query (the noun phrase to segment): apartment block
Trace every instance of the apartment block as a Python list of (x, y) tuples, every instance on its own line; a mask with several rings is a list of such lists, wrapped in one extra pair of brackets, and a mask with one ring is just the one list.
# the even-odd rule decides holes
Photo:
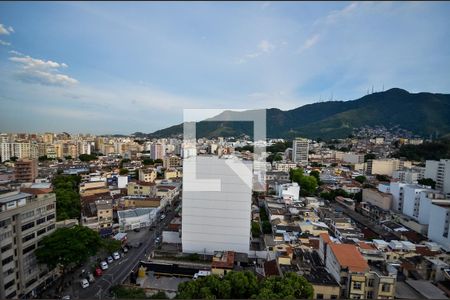
[(180, 167), (182, 164), (181, 158), (175, 155), (170, 155), (172, 156), (168, 156), (164, 157), (163, 162), (163, 167), (166, 168), (173, 168)]
[[(185, 253), (201, 253), (212, 254), (216, 251), (232, 251), (248, 253), (250, 248), (250, 240), (252, 169), (250, 161), (245, 161), (221, 158), (213, 156), (197, 156), (196, 160), (192, 158), (184, 160), (183, 173), (183, 195), (182, 208), (183, 212), (182, 225), (182, 248)], [(232, 167), (234, 164), (239, 172), (239, 176)]]
[(440, 161), (436, 161), (426, 160), (425, 173), (424, 177), (433, 179), (436, 183), (436, 188), (446, 194), (450, 194), (450, 159), (441, 159)]
[(413, 167), (410, 161), (405, 161), (397, 159), (376, 159), (372, 160), (367, 161), (367, 174), (374, 175), (383, 175), (392, 176), (395, 171), (404, 169), (405, 168), (409, 168)]
[(33, 159), (21, 159), (15, 162), (15, 177), (18, 182), (32, 182), (36, 179), (38, 175), (38, 171), (37, 169), (38, 165), (37, 160)]
[(431, 204), (430, 209), (430, 216), (432, 216), (429, 220), (428, 234), (428, 238), (437, 243), (441, 245), (446, 251), (450, 251), (450, 238), (449, 234), (450, 220), (450, 204), (446, 203), (441, 204), (437, 203), (435, 204)]
[(127, 195), (130, 196), (148, 196), (152, 197), (156, 196), (156, 184), (152, 182), (138, 181), (132, 181), (127, 184)]
[(1, 229), (0, 236), (0, 257), (1, 261), (0, 284), (0, 298), (20, 298), (24, 297), (29, 298), (35, 297), (46, 285), (53, 281), (54, 272), (48, 270), (45, 265), (38, 265), (34, 252), (39, 246), (39, 242), (47, 235), (55, 231), (56, 209), (55, 211), (56, 201), (55, 194), (51, 193), (36, 195), (18, 192), (10, 192), (0, 196), (0, 225)]
[(152, 168), (142, 168), (140, 169), (139, 170), (139, 180), (144, 182), (148, 182), (151, 183), (155, 181), (157, 177), (157, 174), (156, 169)]
[(308, 163), (309, 145), (309, 140), (304, 138), (296, 138), (293, 142), (293, 162), (297, 163), (306, 164)]

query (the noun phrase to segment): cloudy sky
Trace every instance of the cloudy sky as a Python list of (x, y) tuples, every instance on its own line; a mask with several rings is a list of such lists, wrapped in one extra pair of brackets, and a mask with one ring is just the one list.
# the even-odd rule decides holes
[(184, 108), (276, 108), (290, 109), (309, 103), (328, 100), (352, 100), (364, 95), (373, 87), (377, 90), (399, 87), (415, 92), (424, 91), (450, 93), (450, 3), (398, 2), (324, 2), (320, 3), (294, 2), (172, 2), (124, 3), (118, 2), (2, 3), (0, 7), (0, 132), (29, 131), (33, 132), (56, 131), (129, 134), (136, 131), (149, 132), (182, 122)]

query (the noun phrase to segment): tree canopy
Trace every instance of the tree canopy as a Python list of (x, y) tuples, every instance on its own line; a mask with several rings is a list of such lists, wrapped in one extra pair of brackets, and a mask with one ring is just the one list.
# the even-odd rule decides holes
[(79, 155), (79, 160), (84, 161), (82, 162), (87, 162), (92, 161), (97, 159), (97, 156), (94, 154), (83, 154)]
[(356, 175), (355, 180), (362, 184), (368, 179), (364, 176), (362, 175), (359, 176), (357, 176)]
[(61, 174), (56, 176), (53, 180), (53, 185), (56, 196), (56, 212), (58, 221), (68, 219), (80, 219), (81, 209), (80, 198), (78, 192), (78, 186), (81, 180), (80, 176), (74, 175), (63, 175)]
[(433, 190), (434, 188), (435, 190), (436, 183), (433, 179), (429, 178), (422, 178), (424, 179), (420, 179), (419, 178), (418, 183), (422, 185), (431, 186)]
[(314, 175), (318, 176), (318, 174), (311, 174), (314, 176), (308, 176), (304, 175), (303, 170), (302, 168), (298, 168), (294, 169), (290, 169), (290, 177), (291, 181), (296, 182), (299, 184), (300, 188), (300, 194), (305, 196), (313, 194), (316, 192), (318, 186), (318, 182), (315, 176)]
[(78, 225), (70, 228), (59, 228), (49, 235), (44, 237), (42, 240), (41, 245), (35, 252), (38, 263), (47, 265), (51, 269), (59, 265), (64, 269), (85, 262), (90, 256), (95, 255), (102, 244), (101, 238), (97, 232), (86, 227)]
[(409, 160), (417, 161), (434, 160), (439, 160), (450, 156), (450, 141), (446, 140), (441, 140), (443, 141), (427, 142), (417, 145), (406, 144), (408, 145), (402, 145), (400, 148), (393, 156), (398, 158), (403, 157)]
[(177, 298), (182, 299), (276, 299), (288, 299), (311, 298), (313, 294), (313, 290), (312, 286), (305, 278), (294, 273), (286, 273), (284, 277), (273, 276), (259, 280), (254, 273), (247, 271), (241, 272), (228, 272), (222, 279), (216, 275), (207, 276), (196, 280), (182, 283), (178, 287), (178, 291)]

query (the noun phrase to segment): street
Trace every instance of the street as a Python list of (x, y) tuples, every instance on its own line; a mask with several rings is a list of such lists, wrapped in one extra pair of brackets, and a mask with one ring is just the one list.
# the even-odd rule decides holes
[(110, 293), (110, 288), (125, 281), (132, 271), (136, 268), (140, 261), (145, 260), (147, 256), (155, 247), (155, 238), (161, 235), (163, 228), (167, 226), (173, 218), (175, 214), (174, 209), (168, 208), (166, 213), (166, 217), (162, 222), (158, 219), (156, 228), (150, 231), (149, 228), (141, 228), (139, 232), (132, 231), (128, 232), (128, 244), (132, 245), (138, 242), (143, 242), (139, 248), (131, 247), (125, 256), (109, 264), (109, 268), (103, 272), (102, 276), (96, 278), (94, 282), (90, 284), (87, 288), (83, 289), (80, 284), (81, 279), (78, 275), (81, 273), (81, 269), (72, 274), (75, 279), (70, 286), (61, 293), (61, 296), (70, 295), (72, 299), (106, 299), (111, 298)]

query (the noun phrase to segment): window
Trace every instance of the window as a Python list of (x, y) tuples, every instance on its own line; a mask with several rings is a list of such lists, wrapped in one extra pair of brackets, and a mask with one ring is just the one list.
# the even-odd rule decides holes
[(391, 288), (391, 285), (387, 283), (383, 283), (382, 286), (382, 292), (390, 292)]
[(0, 233), (0, 241), (1, 241), (5, 239), (10, 238), (12, 235), (12, 231), (8, 231), (6, 232)]
[(49, 204), (51, 205), (47, 205), (47, 210), (51, 210), (55, 208), (55, 205), (53, 204)]
[(35, 226), (34, 222), (29, 222), (31, 223), (28, 223), (22, 226), (22, 231), (25, 231), (29, 229), (34, 227)]
[(46, 228), (44, 228), (42, 229), (37, 231), (37, 236), (39, 236), (45, 233), (46, 232)]
[(32, 233), (28, 235), (23, 238), (22, 237), (22, 242), (24, 243), (34, 238), (35, 238), (35, 233)]
[(13, 255), (10, 256), (2, 260), (2, 265), (5, 265), (13, 261)]
[(49, 231), (55, 228), (55, 224), (53, 224), (47, 227), (47, 231)]
[(370, 278), (369, 280), (368, 278), (367, 286), (369, 287), (373, 287), (374, 281), (374, 279)]
[(353, 282), (353, 289), (357, 289), (360, 290), (361, 288), (361, 282)]
[(369, 299), (373, 299), (373, 291), (368, 291), (367, 293), (367, 297), (365, 298)]
[(21, 219), (26, 219), (34, 216), (34, 210), (30, 211), (29, 211), (21, 214)]
[(38, 225), (44, 223), (46, 220), (45, 216), (44, 218), (41, 218), (36, 221), (37, 226)]
[(27, 282), (26, 283), (25, 285), (27, 289), (29, 287), (37, 281), (37, 278), (34, 278), (29, 281)]
[(330, 299), (338, 299), (338, 295), (331, 295)]
[(4, 289), (6, 290), (7, 289), (15, 284), (15, 279), (12, 279), (12, 280), (4, 285)]
[(324, 299), (323, 294), (317, 294), (317, 298), (315, 299), (323, 299), (323, 297)]
[(29, 253), (29, 252), (34, 250), (36, 247), (36, 245), (34, 244), (31, 245), (23, 249), (23, 254)]
[(55, 214), (51, 214), (47, 216), (47, 221), (48, 221), (55, 218)]
[(10, 223), (11, 225), (11, 219), (4, 219), (6, 220), (1, 220), (0, 223), (0, 227), (5, 227), (9, 225)]
[(15, 298), (16, 294), (16, 291), (13, 291), (13, 292), (5, 297), (8, 299), (10, 299)]
[(3, 272), (3, 276), (5, 277), (9, 275), (14, 273), (14, 268), (11, 268)]
[(1, 253), (3, 253), (11, 249), (12, 249), (12, 244), (13, 243), (9, 244), (1, 248)]

